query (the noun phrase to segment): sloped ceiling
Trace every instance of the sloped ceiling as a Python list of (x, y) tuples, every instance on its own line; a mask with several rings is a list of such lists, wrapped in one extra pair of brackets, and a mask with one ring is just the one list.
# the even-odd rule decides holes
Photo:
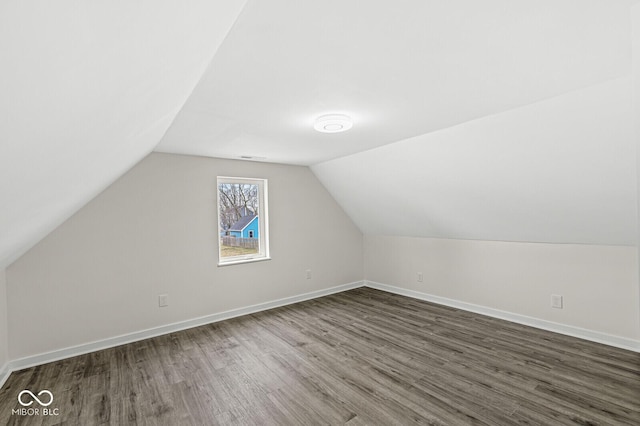
[[(323, 2), (251, 1), (158, 147), (157, 151), (235, 158), (245, 155), (263, 157), (268, 161), (309, 165), (364, 233), (376, 234), (514, 241), (628, 245), (636, 243), (636, 171), (632, 108), (631, 1), (591, 0), (543, 0), (515, 2), (511, 0), (453, 0), (445, 2), (402, 0), (398, 2)], [(350, 114), (354, 119), (354, 129), (342, 134), (319, 134), (312, 129), (314, 118), (330, 112)]]
[[(625, 0), (459, 0), (437, 1), (412, 0), (388, 1), (270, 1), (250, 1), (196, 88), (156, 150), (165, 152), (236, 158), (243, 155), (266, 157), (266, 161), (310, 165), (402, 140), (531, 103), (627, 74), (630, 68), (629, 2)], [(318, 134), (311, 126), (319, 115), (333, 112), (350, 114), (355, 122), (353, 129), (343, 134)]]
[[(339, 1), (203, 1), (118, 1), (106, 2), (7, 0), (0, 2), (0, 208), (0, 267), (6, 266), (151, 151), (235, 158), (248, 154), (272, 162), (310, 165), (364, 232), (420, 236), (614, 244), (632, 244), (636, 239), (633, 196), (635, 166), (630, 163), (631, 113), (631, 39), (630, 0), (453, 0), (440, 2), (415, 0), (351, 2)], [(318, 134), (311, 129), (314, 118), (332, 112), (351, 114), (355, 128), (344, 134)]]
[(446, 129), (313, 166), (313, 171), (365, 233), (373, 234), (489, 240), (618, 245), (636, 244), (636, 171), (635, 144), (631, 103), (631, 77), (628, 76), (506, 112), (486, 117)]
[(244, 1), (229, 2), (198, 0), (186, 3), (171, 1), (62, 1), (5, 0), (0, 3), (0, 189), (2, 201), (0, 212), (0, 268), (11, 262), (146, 155), (154, 148), (182, 106), (244, 6)]

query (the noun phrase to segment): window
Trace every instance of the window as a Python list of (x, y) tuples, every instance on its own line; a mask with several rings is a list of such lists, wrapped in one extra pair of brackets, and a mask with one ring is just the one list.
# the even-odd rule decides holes
[(218, 215), (219, 257), (219, 266), (269, 259), (268, 234), (267, 179), (258, 179), (227, 177), (218, 177), (217, 182)]

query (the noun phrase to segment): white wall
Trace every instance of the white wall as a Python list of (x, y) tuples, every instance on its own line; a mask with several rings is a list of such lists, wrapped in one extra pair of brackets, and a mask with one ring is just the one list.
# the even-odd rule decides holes
[(0, 268), (0, 382), (2, 379), (3, 368), (8, 361), (8, 336), (7, 313), (6, 283), (6, 278), (5, 269)]
[[(640, 342), (640, 314), (636, 247), (477, 241), (424, 238), (396, 237), (365, 235), (365, 278), (372, 281), (490, 308), (634, 340)], [(564, 296), (564, 309), (551, 308), (551, 293)], [(417, 272), (425, 274), (423, 283), (417, 281)]]
[[(362, 234), (307, 168), (155, 153), (150, 155), (9, 267), (7, 271), (9, 310), (9, 346), (11, 360), (220, 312), (361, 280), (363, 275)], [(269, 178), (269, 211), (272, 260), (217, 268), (216, 179), (217, 175)], [(162, 293), (169, 294), (169, 307), (159, 309), (157, 297)], [(304, 273), (311, 268), (313, 279), (307, 280)]]

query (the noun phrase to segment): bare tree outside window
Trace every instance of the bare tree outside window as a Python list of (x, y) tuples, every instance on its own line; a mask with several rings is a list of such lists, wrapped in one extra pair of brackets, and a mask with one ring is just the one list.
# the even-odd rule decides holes
[(251, 214), (255, 215), (258, 210), (259, 203), (258, 192), (258, 186), (253, 184), (229, 183), (221, 183), (219, 186), (220, 225), (220, 229), (226, 231), (234, 224), (243, 217)]
[(220, 237), (219, 254), (220, 263), (225, 264), (267, 258), (266, 213), (266, 193), (262, 193), (266, 187), (266, 180), (239, 178), (218, 178), (218, 216)]

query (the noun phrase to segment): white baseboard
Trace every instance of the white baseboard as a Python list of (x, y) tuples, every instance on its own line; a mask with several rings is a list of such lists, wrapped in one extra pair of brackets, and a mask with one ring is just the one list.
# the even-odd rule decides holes
[[(363, 280), (355, 282), (320, 290), (235, 309), (153, 328), (66, 348), (61, 349), (13, 360), (6, 364), (0, 371), (0, 388), (11, 372), (55, 361), (146, 339), (199, 326), (213, 323), (237, 317), (325, 296), (364, 286)], [(4, 371), (6, 376), (2, 376)]]
[(636, 352), (640, 352), (640, 341), (586, 329), (558, 323), (509, 312), (437, 296), (380, 283), (371, 281), (365, 280), (365, 286), (371, 288), (434, 303), (464, 310), (537, 328), (612, 346)]
[(0, 368), (0, 388), (4, 385), (11, 372), (63, 359), (154, 337), (191, 328), (304, 301), (361, 287), (367, 287), (430, 302), (452, 307), (533, 327), (637, 352), (640, 352), (640, 341), (557, 323), (441, 297), (389, 285), (365, 280), (342, 285), (236, 309), (157, 327), (75, 346), (26, 357), (10, 361)]

